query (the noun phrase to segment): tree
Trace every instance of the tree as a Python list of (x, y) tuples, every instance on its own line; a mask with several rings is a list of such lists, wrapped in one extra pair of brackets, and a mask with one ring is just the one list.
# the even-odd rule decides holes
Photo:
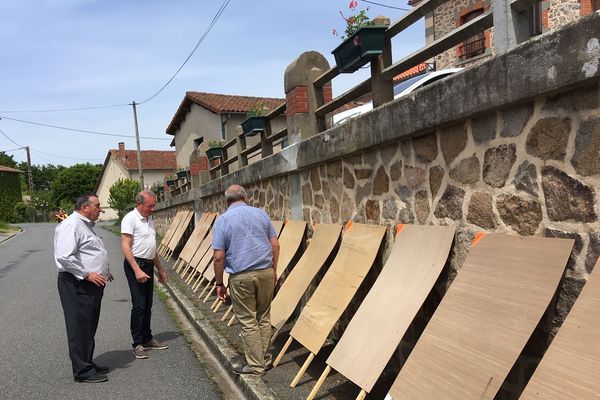
[(120, 220), (124, 217), (125, 213), (130, 210), (135, 206), (135, 198), (140, 189), (139, 181), (127, 179), (119, 179), (110, 187), (108, 203), (111, 208), (117, 210), (119, 219)]
[(0, 165), (15, 168), (17, 167), (17, 163), (14, 159), (13, 156), (6, 153), (2, 151), (0, 151)]
[(65, 200), (74, 202), (79, 195), (93, 190), (101, 172), (102, 165), (84, 164), (77, 164), (60, 171), (50, 186), (55, 198), (55, 205)]
[[(31, 167), (33, 184), (35, 191), (45, 190), (49, 190), (53, 181), (58, 175), (58, 173), (67, 167), (60, 165), (55, 165), (49, 164), (47, 165), (32, 165)], [(26, 162), (19, 163), (17, 168), (24, 172), (28, 171)], [(28, 177), (26, 173), (21, 176), (26, 187), (28, 186)]]

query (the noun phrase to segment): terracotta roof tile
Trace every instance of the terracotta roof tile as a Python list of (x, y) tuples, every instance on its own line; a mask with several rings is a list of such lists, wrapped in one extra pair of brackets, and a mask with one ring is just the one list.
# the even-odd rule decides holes
[(191, 104), (196, 104), (216, 114), (225, 113), (235, 113), (244, 114), (261, 102), (265, 108), (272, 110), (284, 103), (286, 99), (280, 98), (274, 98), (245, 96), (229, 95), (212, 93), (188, 91), (166, 130), (168, 134), (174, 135), (185, 118), (191, 107)]
[[(143, 150), (141, 152), (143, 170), (169, 170), (173, 171), (177, 168), (176, 157), (176, 151), (171, 151)], [(138, 170), (137, 157), (137, 152), (134, 150), (124, 150), (110, 149), (109, 153), (114, 157), (121, 162), (124, 167), (128, 170)]]
[(17, 173), (23, 173), (23, 171), (13, 168), (6, 166), (0, 165), (0, 172)]
[(415, 76), (428, 71), (429, 69), (429, 64), (425, 63), (421, 63), (395, 76), (393, 79), (394, 82), (400, 81), (406, 79), (410, 77)]

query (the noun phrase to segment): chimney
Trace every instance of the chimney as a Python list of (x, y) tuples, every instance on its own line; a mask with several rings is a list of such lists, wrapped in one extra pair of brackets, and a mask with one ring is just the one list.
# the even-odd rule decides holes
[(125, 146), (124, 142), (119, 142), (118, 145), (118, 150), (117, 157), (122, 160), (126, 160), (127, 158), (125, 152)]

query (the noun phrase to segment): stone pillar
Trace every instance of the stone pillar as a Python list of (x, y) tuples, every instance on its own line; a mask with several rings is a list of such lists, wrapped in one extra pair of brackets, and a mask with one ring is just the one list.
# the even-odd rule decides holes
[(201, 146), (198, 146), (191, 154), (189, 158), (190, 172), (190, 177), (192, 184), (192, 188), (196, 188), (205, 183), (210, 182), (209, 169), (209, 160), (201, 149)]
[[(317, 108), (317, 104), (313, 81), (318, 77), (330, 69), (329, 63), (324, 56), (315, 51), (310, 51), (302, 54), (286, 68), (284, 79), (284, 85), (286, 96), (286, 108), (288, 139), (289, 144), (293, 144), (299, 141), (310, 137), (318, 132), (317, 123), (314, 112)], [(324, 101), (327, 102), (331, 101), (332, 97), (331, 85), (324, 86)]]

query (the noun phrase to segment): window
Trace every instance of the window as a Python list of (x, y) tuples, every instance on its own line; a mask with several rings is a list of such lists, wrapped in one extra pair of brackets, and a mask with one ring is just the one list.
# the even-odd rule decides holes
[[(486, 39), (485, 36), (485, 32), (481, 32), (466, 40), (459, 48), (459, 53), (463, 59), (471, 58), (484, 53), (486, 48), (485, 43)], [(483, 14), (484, 10), (482, 9), (477, 9), (461, 17), (461, 26), (468, 22)]]
[(533, 4), (531, 12), (532, 16), (530, 22), (530, 36), (534, 36), (542, 34), (543, 29), (542, 20), (542, 1), (538, 0)]

